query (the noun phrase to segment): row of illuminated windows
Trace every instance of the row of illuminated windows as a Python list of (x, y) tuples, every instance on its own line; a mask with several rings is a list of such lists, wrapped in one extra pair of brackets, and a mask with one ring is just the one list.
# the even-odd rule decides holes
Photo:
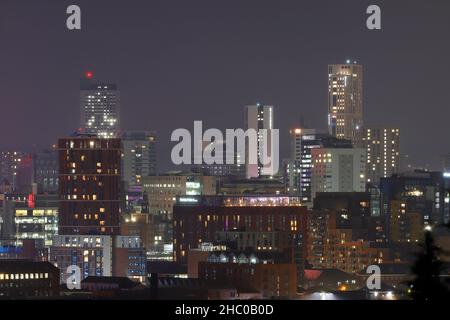
[[(55, 216), (58, 214), (58, 210), (56, 209), (36, 209), (32, 210), (32, 216), (38, 216), (36, 217), (45, 216)], [(28, 216), (28, 212), (30, 212), (26, 209), (16, 209), (15, 214), (16, 217), (19, 217)]]
[[(97, 169), (96, 172), (98, 174), (118, 174), (118, 169), (110, 170), (101, 171), (103, 170), (101, 169)], [(71, 169), (71, 173), (74, 174), (76, 174), (76, 169)]]
[(97, 200), (97, 195), (92, 195), (92, 197), (89, 195), (83, 195), (78, 197), (78, 195), (74, 194), (76, 195), (67, 195), (67, 199), (70, 200)]
[(48, 273), (34, 273), (6, 274), (0, 273), (0, 281), (9, 280), (26, 280), (30, 279), (34, 280), (35, 279), (48, 279), (49, 275)]

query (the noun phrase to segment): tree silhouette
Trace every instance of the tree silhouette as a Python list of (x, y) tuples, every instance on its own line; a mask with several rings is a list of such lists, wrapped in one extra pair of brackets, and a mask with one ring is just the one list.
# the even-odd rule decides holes
[(409, 283), (411, 287), (411, 295), (414, 300), (428, 301), (441, 300), (448, 298), (448, 292), (447, 288), (441, 280), (439, 276), (441, 274), (442, 264), (439, 258), (439, 254), (443, 251), (435, 244), (431, 231), (426, 230), (424, 240), (420, 245), (421, 250), (417, 256), (417, 260), (413, 266), (412, 270), (415, 276), (415, 279)]

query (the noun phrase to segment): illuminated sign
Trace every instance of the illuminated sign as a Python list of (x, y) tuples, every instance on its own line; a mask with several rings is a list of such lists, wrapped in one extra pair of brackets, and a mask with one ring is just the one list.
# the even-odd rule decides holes
[(35, 197), (33, 193), (30, 193), (28, 196), (28, 207), (32, 209), (35, 207)]
[(184, 203), (197, 203), (198, 201), (197, 199), (193, 198), (179, 198), (179, 202)]

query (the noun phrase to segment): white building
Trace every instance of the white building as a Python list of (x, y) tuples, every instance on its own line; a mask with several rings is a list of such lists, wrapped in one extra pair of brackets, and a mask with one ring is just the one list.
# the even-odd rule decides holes
[(79, 267), (81, 272), (81, 280), (89, 276), (107, 277), (116, 276), (127, 277), (143, 281), (146, 275), (145, 260), (145, 251), (142, 246), (142, 242), (139, 236), (80, 235), (56, 235), (53, 240), (53, 244), (50, 250), (50, 262), (61, 270), (61, 283), (64, 283), (67, 277), (66, 271), (68, 267), (74, 265)]
[(65, 272), (70, 265), (75, 265), (81, 268), (81, 278), (83, 279), (89, 276), (112, 276), (113, 260), (112, 261), (113, 249), (113, 237), (101, 235), (58, 235), (53, 238), (53, 245), (50, 251), (50, 262), (61, 270), (61, 282), (64, 282), (66, 277)]
[(312, 150), (312, 199), (319, 192), (364, 192), (366, 185), (366, 153), (365, 149), (359, 148), (321, 148)]
[(93, 76), (92, 73), (88, 72), (85, 79), (82, 79), (80, 90), (80, 110), (81, 118), (80, 123), (83, 133), (97, 135), (101, 138), (113, 138), (118, 136), (120, 129), (120, 93), (116, 84), (96, 83), (91, 81)]
[[(271, 135), (274, 128), (274, 115), (273, 106), (257, 104), (246, 106), (246, 125), (247, 129), (252, 129), (258, 131), (257, 140), (257, 144), (258, 164), (249, 164), (249, 153), (251, 149), (247, 143), (246, 146), (246, 176), (248, 179), (252, 178), (256, 178), (262, 175), (274, 175), (278, 172), (270, 172), (274, 170), (268, 166), (264, 166), (259, 160), (259, 155), (265, 155), (272, 156)], [(261, 130), (267, 129), (267, 142)]]

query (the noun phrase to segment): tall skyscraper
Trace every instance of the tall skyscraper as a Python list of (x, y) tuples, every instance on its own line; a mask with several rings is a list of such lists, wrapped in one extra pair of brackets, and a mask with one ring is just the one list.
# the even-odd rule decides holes
[(394, 173), (398, 173), (400, 164), (400, 153), (399, 149), (400, 145), (399, 129), (391, 127), (372, 126), (364, 128), (364, 146), (367, 151), (367, 182), (377, 185), (382, 177), (389, 177)]
[[(272, 171), (270, 166), (264, 166), (259, 159), (260, 154), (271, 156), (272, 152), (271, 139), (272, 130), (274, 127), (274, 119), (273, 106), (258, 104), (254, 105), (246, 106), (246, 125), (247, 129), (253, 129), (258, 132), (257, 141), (258, 164), (249, 164), (249, 147), (246, 143), (246, 176), (248, 179), (252, 178), (256, 178), (262, 175), (274, 175), (277, 173)], [(265, 140), (261, 130), (267, 129), (267, 141)]]
[(156, 174), (156, 136), (154, 132), (146, 131), (125, 131), (122, 136), (123, 155), (122, 168), (123, 180), (127, 187), (140, 186), (142, 177), (148, 176)]
[(59, 192), (60, 196), (59, 215), (59, 235), (114, 235), (119, 234), (120, 210), (120, 181), (121, 159), (121, 139), (104, 139), (88, 135), (79, 135), (67, 138), (59, 139), (58, 143), (59, 157)]
[(61, 283), (65, 282), (65, 270), (72, 265), (80, 267), (82, 280), (89, 276), (123, 276), (144, 281), (146, 274), (145, 252), (140, 237), (132, 235), (124, 236), (120, 234), (121, 204), (121, 140), (117, 138), (100, 138), (94, 135), (76, 135), (58, 140), (59, 162), (59, 234), (53, 237), (53, 244), (50, 250), (50, 261), (61, 270)]
[(94, 134), (101, 138), (113, 138), (118, 136), (120, 129), (120, 93), (116, 84), (102, 83), (97, 83), (93, 81), (93, 74), (90, 72), (86, 72), (85, 77), (81, 80), (80, 93), (81, 129), (83, 133), (90, 134)]
[(328, 65), (328, 121), (329, 133), (334, 137), (351, 140), (355, 147), (362, 147), (363, 113), (363, 66), (347, 60), (345, 64)]

